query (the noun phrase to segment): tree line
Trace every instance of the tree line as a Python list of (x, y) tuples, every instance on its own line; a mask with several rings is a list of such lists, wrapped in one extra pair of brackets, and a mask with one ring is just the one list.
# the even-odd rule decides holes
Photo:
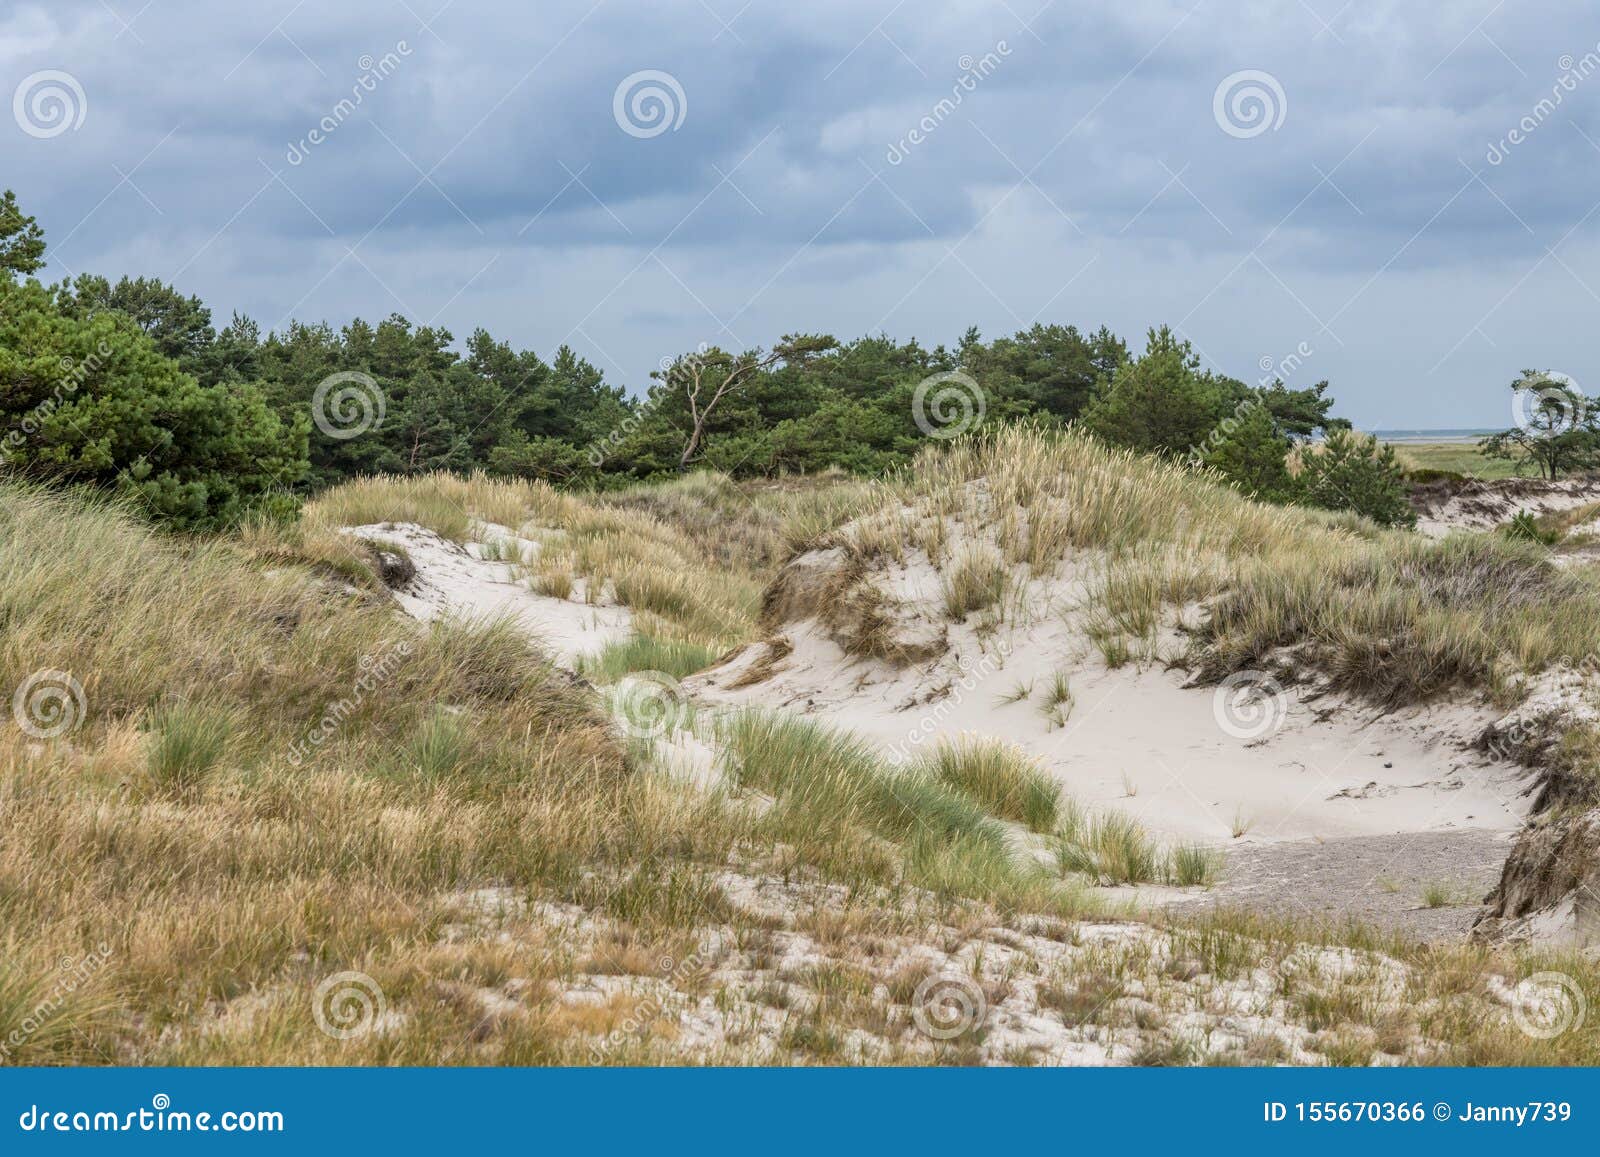
[(606, 488), (706, 467), (742, 477), (828, 470), (877, 473), (905, 463), (924, 445), (990, 422), (1029, 420), (1051, 426), (1079, 425), (1107, 442), (1208, 467), (1241, 490), (1266, 500), (1353, 509), (1390, 523), (1409, 517), (1394, 457), (1332, 416), (1327, 382), (1294, 389), (1277, 379), (1251, 384), (1203, 368), (1191, 345), (1166, 327), (1151, 329), (1139, 354), (1113, 333), (1046, 323), (988, 341), (970, 328), (952, 348), (871, 335), (843, 341), (821, 334), (788, 334), (768, 350), (700, 348), (665, 361), (635, 397), (566, 345), (547, 360), (476, 329), (458, 349), (452, 332), (395, 316), (334, 326), (296, 322), (271, 333), (237, 312), (220, 329), (204, 302), (156, 279), (85, 275), (48, 287), (33, 276), (44, 264), (44, 233), (8, 190), (0, 200), (0, 466), (17, 476), (89, 485), (133, 494), (160, 520), (195, 530), (227, 525), (254, 511), (291, 517), (298, 496), (361, 474), (475, 470), (578, 488)]

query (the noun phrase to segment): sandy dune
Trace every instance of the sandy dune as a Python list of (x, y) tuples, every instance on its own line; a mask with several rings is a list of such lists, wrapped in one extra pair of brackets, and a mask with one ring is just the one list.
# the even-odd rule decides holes
[[(1228, 851), (1231, 865), (1220, 887), (1207, 894), (1140, 888), (1139, 902), (1221, 902), (1321, 916), (1353, 915), (1427, 936), (1461, 936), (1531, 802), (1527, 769), (1483, 756), (1471, 746), (1499, 713), (1463, 701), (1387, 713), (1339, 696), (1272, 680), (1239, 688), (1187, 687), (1185, 673), (1148, 659), (1110, 670), (1073, 617), (1091, 581), (1093, 560), (1080, 560), (1032, 587), (1026, 606), (995, 630), (946, 621), (937, 598), (938, 575), (924, 563), (895, 564), (880, 579), (911, 614), (903, 628), (944, 643), (936, 658), (903, 666), (848, 655), (814, 617), (784, 625), (779, 643), (753, 643), (722, 664), (685, 681), (686, 692), (705, 708), (759, 706), (799, 713), (866, 737), (899, 763), (944, 738), (970, 733), (1004, 738), (1028, 750), (1083, 805), (1127, 813), (1167, 842), (1196, 841)], [(530, 591), (522, 566), (484, 559), (480, 544), (459, 545), (413, 524), (351, 527), (357, 537), (403, 545), (418, 575), (394, 595), (404, 611), (425, 622), (446, 614), (510, 615), (567, 667), (628, 634), (632, 618), (624, 607), (551, 598)], [(705, 784), (715, 781), (714, 754), (703, 738), (684, 734), (667, 739), (663, 756)], [(483, 542), (511, 543), (527, 562), (537, 557), (538, 544), (501, 527), (482, 525)], [(1048, 716), (1041, 696), (1058, 675), (1066, 678), (1073, 698), (1062, 719)], [(1448, 909), (1423, 909), (1420, 889), (1439, 881), (1456, 889)], [(1182, 636), (1168, 628), (1159, 653), (1177, 655)]]
[[(810, 624), (798, 624), (786, 633), (795, 647), (769, 680), (732, 689), (763, 656), (764, 644), (689, 682), (692, 692), (711, 702), (779, 707), (815, 716), (873, 739), (893, 757), (906, 758), (943, 736), (977, 733), (1013, 740), (1034, 754), (1084, 804), (1117, 807), (1164, 836), (1219, 842), (1273, 842), (1470, 828), (1508, 832), (1519, 826), (1528, 806), (1525, 769), (1489, 761), (1466, 747), (1496, 715), (1461, 704), (1385, 715), (1333, 697), (1306, 701), (1291, 688), (1248, 707), (1262, 716), (1230, 715), (1226, 692), (1183, 687), (1183, 674), (1150, 667), (1111, 670), (1086, 657), (1060, 662), (1071, 636), (1061, 626), (1045, 625), (987, 649), (952, 636), (952, 652), (926, 668), (903, 668), (852, 659)], [(1068, 669), (1076, 702), (1063, 727), (1053, 727), (1034, 701), (1000, 703), (1019, 682), (1041, 687), (1057, 669)]]
[[(626, 607), (585, 603), (582, 583), (575, 584), (571, 598), (561, 600), (531, 591), (520, 565), (484, 559), (481, 542), (460, 545), (414, 523), (389, 523), (347, 528), (347, 533), (369, 541), (402, 545), (416, 568), (416, 578), (393, 593), (397, 602), (410, 616), (427, 622), (449, 614), (475, 619), (510, 616), (563, 667), (574, 668), (580, 659), (599, 653), (609, 643), (627, 638), (631, 629), (631, 616)], [(495, 524), (478, 523), (482, 541), (511, 543), (529, 562), (537, 556), (538, 544)]]
[(1430, 488), (1419, 492), (1412, 500), (1418, 511), (1417, 531), (1429, 537), (1440, 538), (1455, 530), (1486, 530), (1502, 525), (1520, 513), (1530, 513), (1536, 516), (1566, 511), (1600, 501), (1600, 481), (1592, 478), (1574, 478), (1555, 481), (1536, 479), (1512, 479), (1470, 482), (1464, 485)]

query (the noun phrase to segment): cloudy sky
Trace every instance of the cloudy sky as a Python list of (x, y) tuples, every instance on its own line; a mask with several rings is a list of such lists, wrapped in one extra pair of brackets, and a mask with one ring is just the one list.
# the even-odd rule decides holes
[(538, 0), (372, 0), (228, 5), (170, 0), (57, 0), (4, 7), (0, 53), (13, 116), (0, 133), (1, 176), (48, 231), (51, 276), (154, 274), (204, 298), (220, 321), (240, 310), (263, 324), (399, 314), (466, 336), (475, 325), (546, 354), (565, 341), (635, 390), (664, 356), (706, 343), (748, 348), (798, 330), (954, 342), (969, 324), (991, 337), (1045, 320), (1110, 327), (1133, 339), (1163, 321), (1181, 330), (1213, 367), (1251, 381), (1281, 363), (1297, 385), (1330, 378), (1344, 415), (1369, 428), (1505, 425), (1510, 381), (1523, 366), (1560, 370), (1600, 394), (1600, 11), (1585, 2), (1465, 0), (1427, 7), (1384, 0), (988, 0)]

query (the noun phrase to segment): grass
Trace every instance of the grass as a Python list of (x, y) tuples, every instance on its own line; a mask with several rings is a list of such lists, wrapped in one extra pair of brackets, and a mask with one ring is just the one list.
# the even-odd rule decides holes
[(1018, 680), (1010, 690), (998, 696), (996, 702), (998, 706), (1004, 706), (1026, 701), (1032, 697), (1034, 684), (1032, 680)]
[[(1016, 765), (987, 753), (981, 774), (935, 751), (932, 762), (895, 771), (859, 739), (795, 717), (747, 709), (723, 720), (720, 731), (725, 773), (743, 789), (757, 791), (773, 800), (758, 829), (763, 835), (797, 851), (840, 878), (854, 878), (858, 884), (914, 884), (940, 894), (1062, 912), (1082, 911), (1086, 901), (1078, 889), (1060, 886), (1010, 847), (1003, 826), (968, 793), (976, 784), (1018, 813), (1038, 814), (1049, 792), (1038, 784), (1031, 795)], [(963, 785), (960, 791), (935, 771), (942, 763)]]
[(1051, 729), (1064, 727), (1075, 703), (1074, 696), (1070, 686), (1070, 678), (1067, 672), (1058, 670), (1051, 675), (1050, 681), (1046, 688), (1040, 709), (1044, 715)]
[(1218, 850), (1198, 843), (1183, 843), (1164, 849), (1134, 818), (1112, 810), (1093, 815), (1071, 799), (1062, 802), (1061, 822), (1053, 837), (1052, 844), (1057, 866), (1062, 873), (1086, 876), (1102, 885), (1164, 883), (1181, 887), (1210, 886), (1219, 878), (1224, 858)]
[(232, 711), (200, 703), (179, 702), (157, 709), (150, 717), (146, 769), (151, 782), (156, 791), (182, 793), (196, 790), (221, 761), (235, 725)]
[(974, 612), (999, 604), (1006, 593), (1009, 577), (1003, 562), (994, 552), (981, 548), (969, 547), (944, 571), (942, 588), (945, 613), (950, 620), (961, 621)]
[(1515, 462), (1505, 459), (1489, 458), (1482, 454), (1476, 442), (1439, 442), (1435, 443), (1393, 443), (1397, 459), (1407, 472), (1428, 471), (1441, 471), (1466, 477), (1489, 480), (1517, 477)]
[[(480, 478), (372, 479), (322, 495), (295, 527), (247, 526), (231, 538), (158, 535), (111, 505), (0, 483), (0, 690), (45, 670), (69, 672), (82, 690), (83, 717), (66, 737), (40, 741), (7, 724), (0, 733), (0, 1021), (13, 1024), (48, 1003), (51, 1012), (10, 1058), (40, 1064), (587, 1064), (597, 1041), (637, 1016), (649, 1031), (621, 1033), (603, 1064), (672, 1060), (673, 1006), (649, 1013), (628, 993), (582, 1008), (560, 999), (587, 967), (642, 971), (726, 939), (707, 961), (735, 974), (784, 955), (774, 931), (806, 936), (826, 961), (795, 979), (788, 1047), (730, 1043), (700, 1060), (927, 1060), (897, 1043), (871, 1054), (857, 1043), (901, 1014), (838, 968), (888, 971), (906, 937), (936, 938), (953, 950), (1022, 927), (1078, 953), (1056, 983), (1063, 1002), (1138, 978), (1159, 997), (1167, 960), (1141, 944), (1074, 945), (1075, 919), (1104, 911), (1086, 887), (1038, 865), (1014, 822), (1038, 827), (1046, 810), (1025, 771), (991, 752), (952, 767), (891, 768), (859, 741), (804, 720), (746, 712), (721, 721), (723, 790), (698, 791), (624, 746), (597, 693), (550, 668), (512, 624), (439, 622), (426, 631), (391, 612), (365, 551), (335, 533), (341, 525), (413, 520), (464, 541), (479, 517), (537, 539), (574, 580), (633, 599), (640, 635), (597, 662), (668, 670), (760, 634), (761, 588), (791, 550), (821, 543), (892, 552), (907, 497), (944, 509), (953, 528), (983, 470), (998, 501), (1019, 503), (1015, 564), (1044, 574), (1084, 548), (1118, 555), (1124, 570), (1107, 601), (1115, 630), (1136, 633), (1150, 606), (1213, 600), (1196, 654), (1219, 670), (1260, 648), (1301, 643), (1345, 685), (1403, 697), (1421, 688), (1424, 656), (1456, 657), (1440, 677), (1465, 681), (1506, 663), (1531, 668), (1600, 624), (1588, 580), (1554, 573), (1512, 543), (1428, 546), (1347, 519), (1257, 506), (1168, 467), (1118, 456), (1070, 435), (1007, 433), (955, 446), (880, 487), (807, 481), (743, 487), (709, 475), (590, 499)], [(1399, 1036), (1381, 1000), (1309, 996), (1325, 984), (1295, 965), (1298, 944), (1328, 942), (1384, 951), (1407, 967), (1408, 1030), (1440, 1044), (1404, 1058), (1442, 1063), (1596, 1063), (1600, 1044), (1591, 1028), (1536, 1043), (1507, 1030), (1503, 1010), (1482, 997), (1490, 978), (1557, 969), (1595, 992), (1600, 965), (1576, 955), (1412, 946), (1365, 934), (1220, 913), (1152, 930), (1205, 977), (1269, 969), (1287, 1006), (1329, 1024), (1326, 1056), (1358, 1057), (1348, 1026)], [(1127, 817), (1090, 816), (1059, 798), (1049, 841), (1096, 878), (1208, 883), (1218, 860), (1202, 848), (1162, 848)], [(395, 1027), (345, 1042), (321, 1033), (308, 1009), (319, 982), (347, 969), (364, 973), (384, 992)], [(737, 881), (816, 889), (816, 908), (778, 915), (733, 903)], [(104, 965), (57, 1001), (59, 964), (103, 947)], [(982, 1042), (955, 1042), (938, 1060), (975, 1060)], [(1581, 775), (1595, 751), (1575, 742), (1562, 757)], [(1376, 624), (1392, 651), (1368, 656), (1360, 640)], [(1443, 642), (1479, 630), (1491, 636), (1492, 661), (1471, 641)], [(1155, 1037), (1141, 1056), (1187, 1059)], [(718, 1007), (739, 1005), (737, 988), (719, 979)], [(842, 530), (845, 517), (894, 506)]]
[(1055, 851), (1058, 867), (1062, 872), (1088, 876), (1103, 884), (1115, 885), (1148, 883), (1163, 879), (1166, 874), (1162, 852), (1155, 841), (1138, 822), (1122, 813), (1112, 812), (1091, 815), (1076, 806), (1064, 810), (1063, 822), (1055, 837)]
[(1061, 786), (1048, 776), (1034, 759), (1009, 743), (975, 737), (941, 742), (920, 764), (930, 776), (969, 797), (994, 816), (1020, 823), (1037, 832), (1051, 831), (1056, 821), (1061, 799)]
[(1170, 853), (1167, 872), (1167, 881), (1179, 887), (1209, 886), (1216, 882), (1221, 872), (1223, 858), (1217, 850), (1204, 845), (1191, 843), (1177, 845)]
[(718, 651), (703, 644), (660, 638), (645, 634), (634, 634), (625, 640), (609, 644), (596, 656), (583, 662), (581, 672), (588, 677), (602, 683), (611, 683), (630, 673), (644, 671), (659, 671), (676, 678), (682, 678), (708, 667), (717, 657)]
[(1431, 881), (1424, 884), (1422, 892), (1422, 903), (1425, 908), (1432, 909), (1454, 906), (1462, 902), (1458, 889), (1446, 881)]
[[(540, 483), (436, 474), (412, 478), (368, 477), (341, 484), (305, 506), (300, 527), (280, 533), (257, 528), (254, 545), (263, 551), (318, 550), (327, 553), (337, 548), (341, 527), (387, 522), (415, 522), (458, 542), (472, 538), (476, 520), (500, 525), (541, 544), (528, 579), (535, 592), (568, 599), (582, 578), (591, 600), (604, 594), (651, 618), (655, 634), (720, 651), (755, 637), (765, 562), (771, 552), (782, 550), (785, 512), (791, 510), (820, 527), (849, 510), (846, 490), (828, 497), (815, 488), (800, 493), (812, 497), (744, 497), (744, 490), (720, 476), (702, 475), (597, 499), (583, 499)], [(518, 562), (522, 553), (502, 536), (491, 535), (484, 556)], [(745, 535), (723, 566), (713, 566), (706, 544)], [(707, 519), (722, 517), (721, 534), (712, 534), (705, 522), (686, 518), (688, 509), (700, 509)], [(707, 508), (713, 494), (718, 515)]]
[(1180, 659), (1203, 680), (1261, 665), (1275, 651), (1297, 647), (1297, 661), (1327, 674), (1334, 686), (1391, 705), (1425, 701), (1453, 689), (1502, 688), (1509, 672), (1536, 672), (1567, 658), (1600, 651), (1600, 577), (1557, 568), (1540, 547), (1494, 535), (1457, 535), (1435, 543), (1409, 532), (1384, 530), (1349, 514), (1262, 505), (1177, 465), (1109, 448), (1078, 432), (1003, 426), (918, 457), (911, 467), (885, 484), (881, 509), (823, 538), (850, 562), (839, 570), (838, 587), (814, 593), (812, 604), (834, 605), (874, 581), (873, 560), (903, 560), (910, 529), (936, 516), (971, 525), (991, 524), (1002, 510), (1017, 528), (1007, 549), (1036, 581), (1089, 552), (1101, 562), (1084, 604), (1084, 626), (1109, 667), (1149, 655), (1152, 628), (1182, 606), (1206, 606)]

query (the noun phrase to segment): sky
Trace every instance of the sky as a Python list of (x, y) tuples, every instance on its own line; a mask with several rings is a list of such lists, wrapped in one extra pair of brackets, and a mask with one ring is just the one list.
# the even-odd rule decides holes
[(0, 177), (47, 231), (50, 281), (86, 272), (157, 276), (206, 301), (220, 326), (237, 310), (263, 325), (399, 315), (467, 337), (476, 326), (547, 357), (564, 342), (635, 392), (664, 358), (708, 344), (749, 349), (800, 331), (954, 344), (969, 325), (991, 338), (1044, 322), (1111, 327), (1140, 349), (1147, 328), (1168, 323), (1191, 341), (1208, 367), (1251, 382), (1277, 375), (1300, 387), (1328, 378), (1340, 413), (1365, 428), (1505, 426), (1511, 420), (1509, 383), (1525, 368), (1557, 370), (1599, 395), (1600, 10), (1586, 3), (1186, 0), (808, 0), (538, 0), (264, 0), (246, 5), (155, 0), (55, 0), (0, 8), (0, 67), (13, 118), (0, 121)]

